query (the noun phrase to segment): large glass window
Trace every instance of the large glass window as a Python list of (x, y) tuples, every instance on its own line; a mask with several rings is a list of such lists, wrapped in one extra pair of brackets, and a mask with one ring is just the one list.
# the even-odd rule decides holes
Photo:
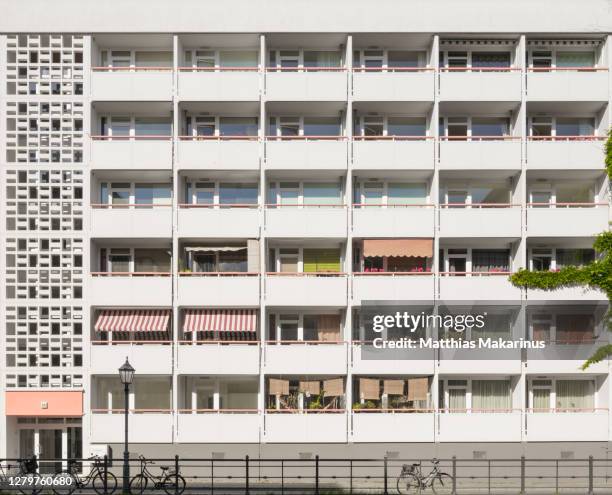
[(173, 64), (171, 51), (135, 51), (135, 67), (172, 67)]
[(340, 186), (336, 183), (304, 183), (303, 188), (303, 199), (304, 205), (337, 205), (341, 203), (340, 192)]
[(305, 136), (341, 136), (341, 125), (339, 117), (305, 117), (303, 128)]
[(388, 183), (388, 192), (387, 201), (389, 205), (405, 205), (424, 204), (426, 201), (426, 189), (424, 184), (400, 183)]
[(592, 118), (564, 118), (558, 117), (556, 120), (556, 136), (592, 136), (594, 133), (594, 123)]
[(568, 249), (558, 248), (556, 251), (556, 264), (557, 268), (561, 268), (565, 266), (584, 266), (595, 260), (595, 253), (593, 249)]
[(510, 52), (472, 52), (472, 68), (509, 68), (511, 63), (511, 57)]
[(226, 204), (257, 204), (258, 198), (258, 188), (257, 184), (229, 183), (221, 183), (219, 186), (219, 202), (221, 205)]
[(152, 378), (154, 377), (141, 378), (135, 377), (134, 382), (134, 409), (147, 410), (171, 409), (171, 382), (169, 378)]
[(472, 380), (472, 409), (478, 411), (486, 412), (487, 411), (502, 411), (511, 409), (510, 381), (506, 380)]
[(507, 118), (497, 118), (493, 117), (489, 118), (481, 117), (474, 117), (472, 120), (472, 136), (504, 136), (508, 135), (509, 123)]
[(568, 183), (566, 184), (558, 184), (556, 188), (556, 203), (593, 203), (593, 194), (590, 185), (578, 183)]
[(586, 410), (593, 409), (594, 405), (594, 388), (592, 380), (556, 380), (556, 406), (558, 410)]
[(471, 200), (472, 204), (508, 204), (510, 196), (510, 191), (507, 186), (500, 184), (492, 184), (488, 185), (479, 185), (471, 187), (470, 191), (471, 193)]
[(587, 314), (558, 314), (556, 320), (556, 340), (558, 343), (573, 344), (592, 341), (594, 337), (594, 319), (593, 315)]
[(255, 51), (238, 50), (234, 51), (221, 51), (219, 54), (220, 68), (228, 67), (232, 68), (237, 67), (258, 67), (258, 53)]
[(164, 249), (158, 249), (138, 248), (134, 250), (134, 272), (170, 272), (170, 255), (168, 251)]
[(415, 117), (389, 117), (387, 124), (387, 134), (390, 136), (426, 136), (426, 123), (425, 118)]
[(219, 122), (219, 134), (222, 136), (256, 136), (258, 132), (258, 119), (255, 117), (220, 117)]
[(171, 186), (168, 184), (137, 184), (135, 186), (135, 203), (138, 205), (171, 205)]
[(387, 55), (389, 68), (410, 68), (419, 67), (423, 64), (420, 63), (423, 58), (423, 53), (421, 52), (401, 50), (390, 50)]
[(303, 55), (304, 63), (304, 67), (310, 68), (323, 67), (340, 67), (341, 63), (341, 54), (337, 51), (304, 51)]
[(574, 67), (579, 68), (592, 68), (595, 64), (595, 57), (593, 52), (579, 51), (558, 51), (556, 54), (556, 66), (562, 68), (570, 68)]
[(135, 117), (135, 136), (172, 136), (172, 131), (171, 122), (169, 118), (161, 117)]
[(510, 251), (506, 249), (472, 249), (472, 272), (509, 272)]

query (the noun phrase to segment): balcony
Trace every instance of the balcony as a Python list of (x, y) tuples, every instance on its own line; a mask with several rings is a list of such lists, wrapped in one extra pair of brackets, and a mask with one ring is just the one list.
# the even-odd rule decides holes
[(424, 410), (420, 412), (397, 410), (387, 412), (386, 410), (364, 410), (352, 411), (352, 432), (351, 441), (356, 442), (372, 443), (385, 442), (395, 443), (400, 442), (434, 442), (436, 419), (433, 411)]
[(179, 169), (202, 170), (258, 170), (260, 161), (259, 152), (259, 142), (256, 136), (229, 137), (187, 136), (179, 136), (176, 159)]
[(192, 101), (258, 101), (260, 94), (260, 86), (259, 82), (260, 76), (258, 67), (237, 67), (233, 69), (225, 67), (221, 69), (213, 67), (179, 67), (178, 78), (178, 95), (181, 100)]
[(412, 374), (425, 375), (433, 375), (435, 366), (434, 356), (435, 358), (434, 349), (417, 349), (409, 350), (399, 349), (395, 350), (387, 349), (378, 349), (373, 347), (372, 343), (363, 341), (359, 342), (353, 341), (351, 352), (351, 365), (353, 374), (367, 375), (390, 374), (397, 374), (408, 375)]
[(171, 204), (165, 205), (122, 205), (94, 204), (91, 209), (91, 237), (98, 238), (170, 238), (172, 234), (172, 211)]
[(263, 364), (265, 373), (274, 374), (298, 374), (302, 375), (313, 374), (333, 374), (342, 375), (347, 373), (347, 342), (291, 341), (286, 341), (281, 343), (269, 342), (263, 347)]
[(522, 231), (522, 211), (519, 205), (505, 204), (480, 204), (468, 205), (460, 204), (442, 205), (438, 212), (439, 216), (439, 236), (444, 237), (493, 237), (520, 238)]
[(179, 277), (178, 284), (178, 290), (179, 302), (181, 306), (200, 306), (204, 304), (210, 307), (222, 306), (245, 307), (254, 307), (259, 306), (259, 274), (246, 272), (182, 272)]
[(438, 413), (438, 431), (437, 440), (441, 442), (520, 442), (522, 438), (522, 414), (518, 409), (511, 412), (478, 412), (474, 411)]
[(181, 410), (177, 416), (177, 429), (176, 442), (181, 443), (260, 443), (260, 423), (261, 417), (256, 411), (248, 410), (233, 410), (201, 411)]
[(367, 170), (403, 170), (410, 169), (421, 170), (425, 169), (432, 170), (434, 166), (434, 150), (435, 142), (433, 137), (410, 137), (398, 136), (388, 137), (376, 136), (372, 137), (356, 136), (353, 139), (353, 168)]
[[(562, 412), (549, 411), (535, 412), (527, 411), (526, 416), (526, 440), (530, 442), (598, 442), (605, 441), (609, 438), (608, 427), (609, 418), (607, 408), (588, 411)], [(580, 425), (579, 429), (575, 425)]]
[(118, 170), (123, 169), (172, 169), (172, 141), (171, 136), (129, 136), (123, 137), (91, 136), (91, 168), (96, 169)]
[(242, 238), (258, 238), (260, 230), (259, 211), (257, 205), (226, 205), (218, 206), (198, 204), (181, 204), (178, 213), (178, 231), (180, 237)]
[(269, 101), (345, 101), (347, 97), (347, 88), (348, 82), (346, 69), (342, 67), (316, 67), (312, 68), (289, 69), (285, 70), (279, 68), (267, 69), (265, 77), (266, 96)]
[(345, 443), (347, 439), (347, 416), (345, 411), (333, 412), (319, 412), (293, 411), (277, 412), (267, 412), (264, 417), (264, 439), (266, 443)]
[(273, 237), (347, 237), (347, 211), (345, 205), (307, 205), (301, 206), (295, 205), (278, 205), (274, 204), (267, 207), (265, 211), (265, 225), (267, 236)]
[(424, 272), (363, 272), (353, 274), (353, 292), (352, 296), (354, 304), (362, 304), (368, 301), (396, 301), (419, 300), (433, 300), (435, 295), (435, 279), (432, 273)]
[(570, 137), (530, 137), (527, 143), (527, 168), (532, 169), (546, 169), (553, 170), (561, 168), (590, 170), (594, 169), (601, 170), (602, 164), (604, 147), (603, 142), (606, 138), (598, 136), (574, 136)]
[(440, 169), (465, 169), (478, 170), (482, 169), (505, 170), (521, 170), (521, 137), (509, 136), (505, 137), (493, 136), (468, 137), (460, 136), (458, 137), (441, 137), (439, 144), (439, 155)]
[(122, 306), (169, 307), (172, 303), (172, 279), (170, 273), (160, 272), (93, 272), (90, 281), (90, 302), (96, 306)]
[(607, 203), (559, 203), (542, 205), (547, 207), (539, 207), (539, 205), (529, 204), (526, 213), (526, 219), (527, 235), (537, 237), (553, 237), (557, 236), (568, 237), (591, 237), (608, 230), (609, 211)]
[(255, 375), (259, 374), (260, 356), (259, 344), (254, 342), (236, 341), (223, 342), (219, 341), (181, 341), (178, 350), (176, 368), (180, 374), (191, 375)]
[(388, 205), (384, 207), (373, 205), (363, 205), (355, 204), (352, 213), (352, 224), (353, 236), (358, 237), (425, 237), (432, 238), (434, 234), (434, 228), (435, 210), (434, 205), (429, 204), (415, 205)]
[(552, 101), (608, 101), (608, 68), (585, 68), (581, 69), (573, 68), (563, 69), (559, 68), (553, 69), (546, 68), (542, 69), (529, 69), (526, 80), (527, 100)]
[(339, 136), (293, 136), (289, 137), (268, 137), (266, 141), (266, 168), (277, 170), (317, 170), (336, 169), (345, 170), (348, 165), (348, 144), (346, 138)]
[(267, 274), (265, 285), (266, 304), (273, 306), (345, 306), (347, 302), (347, 275), (342, 273), (280, 273), (275, 272)]
[(112, 343), (102, 342), (92, 342), (90, 360), (91, 358), (90, 369), (91, 373), (112, 375), (116, 374), (116, 363), (122, 361), (127, 357), (132, 365), (137, 368), (139, 374), (163, 374), (168, 375), (172, 374), (172, 346), (170, 341), (163, 343), (140, 341), (121, 341)]
[(609, 361), (605, 359), (598, 363), (590, 365), (586, 372), (581, 371), (581, 367), (588, 358), (600, 347), (609, 344), (609, 339), (600, 337), (599, 339), (582, 343), (546, 342), (546, 347), (542, 349), (527, 349), (526, 359), (527, 357), (526, 368), (527, 372), (531, 374), (578, 373), (597, 373), (608, 374)]
[(510, 283), (509, 279), (511, 272), (482, 272), (466, 273), (465, 276), (460, 276), (456, 273), (443, 273), (438, 279), (438, 290), (440, 300), (452, 301), (455, 300), (470, 300), (481, 301), (485, 300), (498, 301), (519, 301), (522, 299), (521, 290)]
[(435, 72), (433, 68), (427, 67), (423, 68), (394, 68), (388, 71), (377, 68), (353, 68), (353, 96), (355, 100), (370, 101), (384, 100), (389, 101), (433, 101), (434, 95), (434, 84)]
[[(149, 444), (172, 443), (173, 415), (170, 410), (131, 410), (129, 416), (129, 441), (134, 444), (139, 443)], [(102, 410), (92, 410), (91, 418), (90, 440), (93, 443), (124, 443), (124, 418), (123, 409), (118, 411)]]
[(517, 68), (501, 68), (480, 68), (476, 69), (456, 68), (450, 68), (440, 69), (439, 78), (439, 92), (441, 100), (454, 101), (521, 101), (521, 70)]
[(91, 74), (91, 98), (95, 101), (172, 101), (173, 72), (171, 67), (128, 67), (122, 68), (94, 67)]

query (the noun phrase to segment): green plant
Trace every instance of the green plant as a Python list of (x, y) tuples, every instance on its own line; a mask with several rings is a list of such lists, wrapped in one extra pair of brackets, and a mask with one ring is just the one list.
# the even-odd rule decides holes
[(354, 410), (367, 409), (376, 409), (377, 407), (376, 403), (370, 400), (368, 400), (363, 403), (359, 402), (357, 402), (353, 404), (353, 408)]
[[(594, 261), (582, 267), (572, 266), (565, 267), (556, 272), (544, 271), (531, 271), (523, 269), (509, 277), (514, 286), (530, 289), (553, 290), (564, 287), (583, 286), (603, 291), (610, 301), (612, 294), (612, 231), (601, 232), (597, 237), (592, 247), (601, 255)], [(583, 371), (591, 365), (599, 362), (612, 355), (612, 344), (600, 346), (582, 366)], [(605, 165), (608, 178), (612, 180), (612, 128), (608, 133), (608, 138), (605, 144)], [(608, 330), (612, 330), (612, 314), (610, 310), (606, 316)]]

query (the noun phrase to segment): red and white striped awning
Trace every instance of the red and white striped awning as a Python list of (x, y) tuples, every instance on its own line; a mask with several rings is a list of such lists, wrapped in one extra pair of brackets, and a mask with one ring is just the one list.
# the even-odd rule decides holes
[(164, 332), (168, 330), (168, 325), (170, 317), (170, 310), (166, 309), (152, 310), (144, 310), (128, 309), (126, 310), (102, 310), (97, 319), (94, 327), (96, 332)]
[(204, 309), (187, 309), (185, 315), (183, 327), (183, 332), (200, 332), (204, 331), (223, 332), (256, 332), (257, 324), (257, 310), (253, 309), (228, 309), (224, 310)]

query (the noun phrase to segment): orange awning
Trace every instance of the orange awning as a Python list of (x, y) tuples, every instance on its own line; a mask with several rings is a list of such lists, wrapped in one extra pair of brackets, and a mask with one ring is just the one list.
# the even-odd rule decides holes
[(363, 249), (364, 257), (433, 257), (433, 240), (428, 238), (421, 238), (419, 239), (368, 239), (363, 241)]
[(60, 417), (79, 417), (83, 416), (83, 391), (7, 391), (5, 396), (6, 402), (5, 406), (6, 416), (28, 416), (35, 417), (39, 416)]

